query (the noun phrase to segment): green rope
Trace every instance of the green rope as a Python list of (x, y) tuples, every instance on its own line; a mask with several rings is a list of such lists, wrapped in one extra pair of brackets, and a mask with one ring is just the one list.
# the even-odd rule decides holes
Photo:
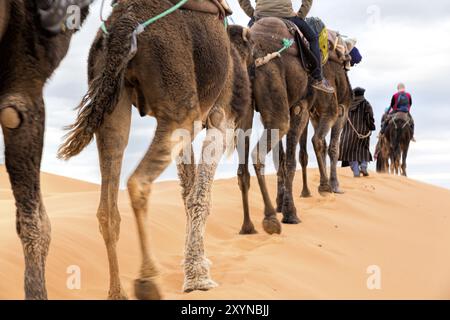
[(294, 40), (293, 39), (289, 39), (285, 38), (282, 40), (283, 48), (282, 48), (277, 52), (280, 54), (291, 47), (294, 43)]
[(167, 10), (156, 16), (148, 20), (142, 24), (141, 24), (143, 28), (144, 28), (154, 23), (158, 20), (172, 13), (177, 10), (185, 4), (188, 0), (181, 0), (180, 2)]
[[(177, 4), (175, 5), (163, 12), (156, 16), (152, 18), (151, 18), (138, 26), (137, 30), (139, 30), (138, 34), (139, 33), (143, 32), (145, 28), (159, 20), (170, 14), (174, 12), (184, 5), (189, 0), (182, 0)], [(107, 35), (108, 33), (105, 22), (103, 22), (101, 26), (102, 31)], [(117, 2), (113, 7), (117, 6)]]

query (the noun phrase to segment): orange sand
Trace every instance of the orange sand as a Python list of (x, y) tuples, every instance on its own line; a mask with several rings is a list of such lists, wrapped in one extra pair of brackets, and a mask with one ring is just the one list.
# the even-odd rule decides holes
[[(213, 261), (212, 276), (221, 286), (208, 292), (181, 293), (183, 276), (181, 264), (183, 251), (185, 215), (177, 182), (158, 183), (154, 188), (150, 204), (149, 227), (151, 231), (153, 254), (158, 262), (161, 273), (159, 280), (165, 299), (343, 299), (450, 298), (450, 191), (399, 177), (373, 175), (366, 179), (354, 180), (346, 169), (340, 172), (342, 186), (346, 194), (321, 197), (315, 191), (311, 199), (295, 199), (303, 223), (296, 226), (283, 226), (282, 236), (268, 236), (262, 230), (261, 225), (263, 205), (256, 180), (252, 180), (250, 196), (251, 213), (260, 234), (251, 236), (238, 236), (242, 219), (241, 198), (236, 179), (216, 181), (213, 192), (213, 210), (208, 222), (206, 240), (208, 257)], [(52, 242), (47, 267), (47, 284), (50, 299), (104, 299), (108, 289), (108, 268), (104, 244), (98, 229), (96, 214), (99, 197), (99, 186), (48, 174), (42, 174), (43, 191), (46, 207), (52, 221)], [(23, 299), (23, 257), (20, 242), (15, 233), (15, 213), (14, 204), (4, 167), (0, 168), (0, 299)], [(130, 297), (132, 297), (132, 282), (139, 269), (140, 259), (135, 225), (126, 191), (121, 191), (119, 202), (122, 218), (121, 238), (118, 246), (122, 281)], [(66, 268), (71, 265), (78, 265), (81, 269), (81, 290), (68, 290)], [(381, 290), (368, 290), (366, 283), (368, 276), (366, 268), (374, 264), (381, 268)], [(310, 170), (310, 186), (314, 189), (318, 184), (318, 171)], [(276, 178), (267, 177), (271, 194), (275, 196)], [(300, 193), (300, 174), (295, 181), (295, 195)]]

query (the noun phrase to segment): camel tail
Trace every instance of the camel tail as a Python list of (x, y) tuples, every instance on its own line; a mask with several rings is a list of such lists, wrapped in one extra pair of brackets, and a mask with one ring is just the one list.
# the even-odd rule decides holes
[(132, 58), (131, 49), (131, 36), (136, 26), (128, 19), (120, 19), (120, 21), (116, 21), (115, 25), (106, 39), (106, 45), (103, 52), (105, 60), (102, 71), (90, 82), (88, 91), (77, 108), (79, 112), (75, 123), (65, 128), (68, 132), (65, 137), (65, 140), (58, 150), (58, 158), (67, 160), (79, 154), (82, 150), (88, 146), (93, 139), (94, 135), (102, 125), (106, 114), (111, 114), (117, 106), (122, 89), (126, 70), (128, 63)]

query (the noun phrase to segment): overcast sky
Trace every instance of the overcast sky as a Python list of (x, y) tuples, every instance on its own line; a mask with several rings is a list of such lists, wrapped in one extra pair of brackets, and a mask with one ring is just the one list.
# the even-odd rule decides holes
[[(391, 1), (359, 0), (319, 0), (314, 3), (311, 15), (321, 17), (329, 28), (337, 30), (343, 34), (358, 39), (358, 46), (363, 56), (362, 63), (349, 73), (353, 87), (360, 86), (367, 88), (366, 96), (374, 108), (378, 125), (383, 111), (388, 105), (398, 82), (405, 82), (414, 99), (413, 114), (415, 118), (417, 143), (412, 144), (408, 163), (410, 175), (415, 178), (450, 188), (450, 110), (447, 102), (448, 98), (450, 74), (450, 0), (429, 0), (425, 2), (402, 0)], [(94, 143), (79, 156), (67, 163), (57, 160), (55, 154), (63, 135), (62, 127), (73, 122), (77, 113), (73, 110), (87, 90), (86, 63), (89, 48), (100, 24), (99, 15), (101, 1), (97, 0), (84, 27), (74, 38), (68, 55), (46, 87), (45, 98), (47, 109), (47, 125), (44, 154), (42, 167), (44, 171), (96, 182), (100, 181), (96, 148)], [(142, 118), (134, 111), (130, 142), (126, 152), (122, 177), (122, 182), (129, 176), (146, 151), (152, 139), (155, 121), (149, 118)], [(245, 25), (248, 19), (239, 7), (237, 0), (228, 0), (234, 10), (233, 21)], [(231, 158), (219, 168), (218, 177), (234, 176), (236, 165)], [(176, 179), (176, 174), (173, 166), (162, 175), (161, 179)], [(3, 162), (3, 138), (0, 147), (0, 162)], [(310, 147), (310, 158), (314, 167), (314, 156)], [(301, 1), (293, 1), (297, 10)], [(259, 126), (258, 116), (254, 124)]]

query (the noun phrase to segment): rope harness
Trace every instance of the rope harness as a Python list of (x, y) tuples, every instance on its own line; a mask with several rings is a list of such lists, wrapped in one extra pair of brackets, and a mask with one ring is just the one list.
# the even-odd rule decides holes
[[(190, 0), (180, 0), (179, 2), (168, 9), (140, 24), (136, 27), (132, 34), (130, 54), (130, 57), (133, 57), (137, 51), (137, 36), (144, 32), (147, 27), (161, 19), (171, 14), (179, 9), (186, 4)], [(109, 33), (106, 26), (106, 22), (107, 20), (103, 18), (103, 11), (105, 3), (105, 0), (102, 0), (101, 9), (100, 11), (101, 29), (105, 35), (108, 35)], [(228, 21), (227, 17), (224, 17), (224, 25), (226, 29), (228, 26)], [(111, 5), (114, 9), (119, 3), (117, 2)]]
[(267, 55), (261, 58), (257, 58), (255, 61), (255, 67), (259, 67), (264, 65), (276, 58), (281, 58), (281, 54), (285, 51), (289, 49), (294, 43), (294, 39), (288, 39), (286, 38), (282, 40), (282, 43), (283, 47), (279, 50), (275, 52), (267, 54)]
[[(398, 128), (396, 121), (397, 117), (397, 113), (395, 113), (394, 116), (393, 116), (391, 121), (394, 123), (395, 129), (399, 129)], [(408, 119), (401, 128), (402, 129), (403, 129), (408, 125), (409, 125), (411, 120), (410, 119), (409, 117)]]
[[(145, 29), (145, 28), (159, 20), (174, 12), (188, 2), (188, 0), (181, 0), (181, 1), (156, 16), (151, 18), (144, 22), (138, 25), (133, 33), (133, 36), (136, 36), (142, 33)], [(106, 21), (103, 17), (103, 10), (105, 2), (105, 0), (102, 0), (102, 2), (100, 14), (100, 18), (102, 22), (102, 24), (101, 28), (107, 36), (108, 32), (106, 26)], [(118, 3), (114, 3), (116, 4), (112, 5), (113, 8), (118, 5)]]

